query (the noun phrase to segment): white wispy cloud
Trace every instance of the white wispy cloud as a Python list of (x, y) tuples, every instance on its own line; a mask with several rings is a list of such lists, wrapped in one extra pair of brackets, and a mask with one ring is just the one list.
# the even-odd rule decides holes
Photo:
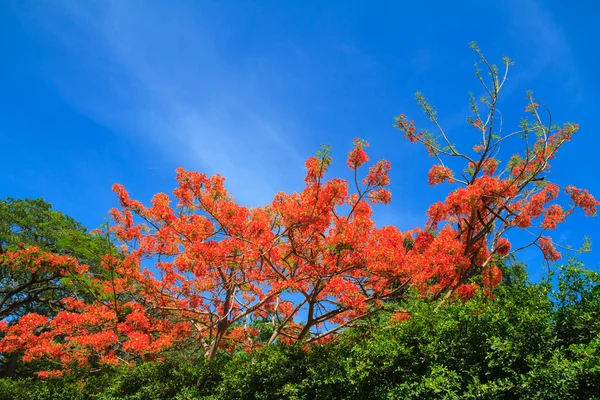
[(557, 77), (556, 85), (560, 87), (577, 101), (581, 101), (583, 97), (583, 91), (578, 72), (567, 37), (563, 28), (550, 12), (538, 0), (519, 0), (508, 2), (511, 19), (508, 31), (514, 38), (517, 43), (521, 43), (529, 52), (529, 58), (524, 68), (519, 68), (513, 78), (527, 82), (533, 80), (541, 73), (551, 70)]
[(240, 202), (250, 205), (259, 205), (268, 202), (279, 188), (289, 189), (289, 174), (301, 181), (304, 154), (300, 154), (296, 149), (301, 126), (277, 106), (277, 98), (271, 98), (268, 89), (270, 79), (276, 79), (277, 71), (256, 68), (251, 61), (241, 66), (232, 64), (227, 44), (230, 27), (211, 20), (208, 16), (187, 13), (185, 7), (170, 7), (165, 3), (138, 3), (118, 1), (96, 2), (67, 2), (60, 8), (48, 5), (40, 6), (34, 14), (46, 33), (59, 44), (72, 68), (61, 72), (55, 71), (48, 74), (66, 99), (92, 118), (117, 130), (134, 134), (142, 143), (148, 141), (186, 167), (209, 173), (220, 173), (226, 177), (228, 187)]

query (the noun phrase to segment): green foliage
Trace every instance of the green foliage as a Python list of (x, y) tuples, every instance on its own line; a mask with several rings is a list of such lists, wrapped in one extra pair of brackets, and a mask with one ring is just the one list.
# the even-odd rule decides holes
[(600, 273), (587, 269), (575, 259), (571, 259), (568, 264), (560, 266), (557, 275), (557, 290), (554, 291), (553, 296), (557, 309), (556, 315), (557, 319), (556, 323), (558, 337), (565, 346), (578, 343), (587, 343), (598, 337), (600, 333)]
[(55, 400), (59, 399), (64, 400), (82, 400), (87, 399), (86, 394), (82, 389), (85, 385), (81, 382), (60, 380), (47, 381), (41, 382), (34, 379), (24, 379), (20, 380), (0, 379), (0, 400)]
[[(204, 398), (213, 391), (220, 379), (220, 369), (223, 359), (214, 360), (209, 366), (204, 358), (199, 358), (190, 363), (185, 363), (172, 359), (162, 363), (147, 362), (132, 369), (122, 369), (115, 373), (105, 389), (98, 393), (96, 399), (101, 400), (133, 399), (146, 400), (163, 400), (178, 398), (185, 399), (187, 395), (191, 398)], [(90, 387), (90, 391), (98, 388)]]
[(0, 253), (9, 250), (14, 250), (24, 247), (37, 246), (46, 251), (63, 255), (70, 255), (79, 259), (81, 263), (87, 264), (92, 268), (99, 267), (99, 257), (114, 249), (111, 242), (103, 238), (90, 235), (86, 228), (72, 218), (58, 211), (52, 209), (52, 205), (42, 199), (20, 199), (9, 198), (0, 201)]

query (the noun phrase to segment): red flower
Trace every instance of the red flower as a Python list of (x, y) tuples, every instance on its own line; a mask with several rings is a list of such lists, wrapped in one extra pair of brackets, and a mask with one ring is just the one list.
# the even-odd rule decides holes
[(541, 237), (538, 242), (538, 246), (542, 251), (545, 260), (550, 261), (556, 261), (561, 258), (561, 254), (556, 250), (552, 243), (552, 239), (548, 237)]
[(506, 256), (509, 252), (511, 248), (511, 244), (508, 240), (504, 238), (499, 238), (496, 247), (496, 253), (501, 256)]
[(445, 166), (439, 165), (433, 165), (428, 174), (428, 181), (430, 185), (435, 185), (443, 182), (449, 180), (451, 180), (453, 175), (451, 170)]
[(349, 152), (347, 162), (348, 167), (352, 170), (355, 170), (369, 161), (369, 157), (363, 149), (365, 147), (369, 146), (368, 142), (355, 137), (354, 142), (354, 146), (353, 150)]

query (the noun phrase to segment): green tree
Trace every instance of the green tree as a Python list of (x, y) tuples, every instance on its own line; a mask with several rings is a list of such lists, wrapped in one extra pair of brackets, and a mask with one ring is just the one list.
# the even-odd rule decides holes
[[(26, 248), (37, 247), (43, 252), (74, 257), (79, 263), (88, 265), (91, 272), (102, 273), (101, 256), (114, 251), (112, 243), (105, 238), (90, 235), (86, 228), (72, 218), (52, 208), (50, 204), (42, 199), (8, 199), (0, 201), (0, 255), (4, 255), (8, 252)], [(41, 268), (34, 273), (25, 268), (15, 268), (7, 263), (4, 258), (0, 258), (0, 319), (14, 319), (26, 313), (33, 312), (46, 315), (55, 312), (60, 305), (59, 300), (68, 295), (73, 295), (73, 290), (78, 289), (70, 285), (65, 285), (64, 281), (70, 279), (57, 272), (48, 272)]]
[(567, 264), (559, 266), (557, 273), (557, 284), (552, 296), (557, 308), (556, 322), (557, 336), (563, 345), (568, 346), (572, 344), (589, 343), (600, 335), (600, 274), (592, 270), (587, 269), (583, 264), (575, 259), (570, 259)]

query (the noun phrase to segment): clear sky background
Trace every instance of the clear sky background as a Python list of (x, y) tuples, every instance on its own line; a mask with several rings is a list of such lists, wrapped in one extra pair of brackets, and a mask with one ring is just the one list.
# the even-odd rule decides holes
[[(392, 126), (393, 116), (405, 112), (421, 127), (428, 123), (414, 102), (414, 91), (421, 90), (438, 107), (440, 120), (454, 141), (470, 149), (475, 143), (474, 131), (466, 125), (468, 93), (483, 94), (473, 74), (476, 57), (467, 44), (475, 40), (490, 60), (499, 63), (503, 54), (516, 61), (500, 105), (506, 131), (516, 128), (525, 106), (525, 91), (529, 89), (552, 110), (555, 122), (578, 122), (582, 130), (560, 152), (549, 178), (557, 184), (587, 187), (600, 198), (598, 110), (600, 26), (595, 22), (600, 8), (593, 2), (524, 0), (506, 1), (371, 2), (347, 1), (52, 1), (0, 0), (0, 197), (42, 197), (90, 228), (100, 225), (117, 202), (110, 185), (123, 183), (133, 197), (148, 203), (155, 192), (173, 192), (176, 167), (225, 175), (227, 187), (239, 202), (249, 206), (268, 204), (277, 191), (293, 192), (303, 188), (304, 160), (315, 153), (323, 142), (333, 146), (333, 166), (329, 176), (351, 178), (344, 161), (355, 136), (370, 141), (370, 158), (391, 160), (393, 204), (375, 209), (378, 225), (394, 224), (405, 230), (424, 225), (427, 206), (443, 198), (449, 187), (428, 187), (427, 172), (432, 163), (424, 149), (408, 143)], [(600, 246), (600, 223), (579, 211), (554, 235), (557, 242), (579, 246), (586, 234)], [(600, 249), (582, 258), (589, 266), (597, 267)], [(539, 272), (540, 258), (530, 252), (522, 256)], [(507, 161), (509, 152), (499, 157)]]

